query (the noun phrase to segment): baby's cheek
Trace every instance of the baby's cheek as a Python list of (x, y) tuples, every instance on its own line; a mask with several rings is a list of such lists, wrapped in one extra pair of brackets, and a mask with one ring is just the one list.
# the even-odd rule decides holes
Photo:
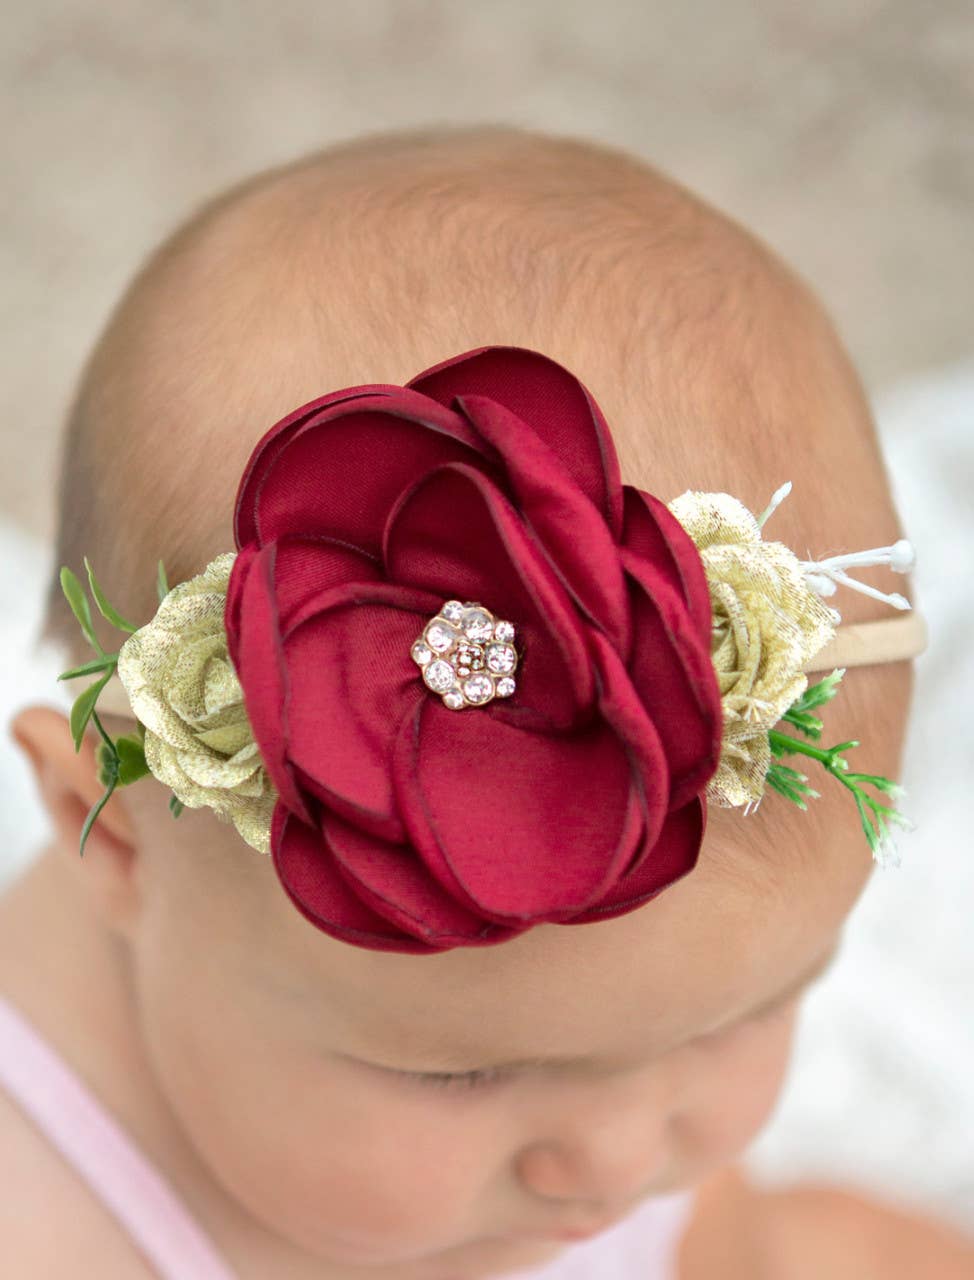
[(296, 1061), (287, 1080), (278, 1082), (278, 1096), (291, 1102), (254, 1112), (251, 1129), (234, 1137), (233, 1168), (251, 1170), (245, 1182), (238, 1180), (234, 1190), (255, 1216), (264, 1216), (278, 1232), (318, 1257), (346, 1265), (391, 1265), (455, 1243), (462, 1234), (470, 1203), (478, 1191), (484, 1171), (472, 1152), (457, 1149), (456, 1124), (448, 1108), (433, 1109), (425, 1098), (405, 1096), (364, 1079), (357, 1084), (356, 1071), (323, 1061), (316, 1066)]
[(701, 1051), (692, 1067), (693, 1082), (673, 1125), (680, 1139), (682, 1157), (698, 1178), (735, 1160), (761, 1130), (772, 1114), (786, 1075), (794, 1030), (795, 1014), (792, 1010), (736, 1030), (728, 1039)]

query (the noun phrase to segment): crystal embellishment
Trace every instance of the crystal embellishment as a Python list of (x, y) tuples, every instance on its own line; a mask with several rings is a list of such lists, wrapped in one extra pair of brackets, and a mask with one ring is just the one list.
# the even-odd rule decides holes
[(520, 657), (514, 645), (515, 627), (510, 621), (496, 618), (487, 608), (477, 602), (448, 600), (426, 625), (411, 647), (411, 658), (421, 668), (422, 679), (428, 688), (442, 697), (444, 705), (453, 710), (485, 705), (495, 697), (509, 698), (517, 686), (514, 676)]

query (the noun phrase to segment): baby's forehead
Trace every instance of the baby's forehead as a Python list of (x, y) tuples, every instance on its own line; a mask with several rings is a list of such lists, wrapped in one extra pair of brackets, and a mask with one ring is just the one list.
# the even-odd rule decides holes
[[(539, 926), (512, 940), (491, 947), (467, 947), (420, 957), (352, 947), (311, 930), (285, 901), (276, 899), (265, 923), (274, 942), (245, 970), (249, 979), (285, 1009), (333, 1028), (350, 1051), (370, 1059), (431, 1069), (474, 1069), (489, 1063), (555, 1055), (568, 1058), (623, 1054), (627, 1045), (636, 1057), (666, 1050), (755, 1009), (820, 968), (837, 946), (843, 920), (863, 880), (863, 859), (853, 859), (856, 868), (825, 867), (826, 856), (772, 879), (746, 871), (744, 855), (732, 871), (704, 855), (695, 870), (637, 911), (600, 923)], [(620, 1039), (620, 1026), (635, 1030)]]

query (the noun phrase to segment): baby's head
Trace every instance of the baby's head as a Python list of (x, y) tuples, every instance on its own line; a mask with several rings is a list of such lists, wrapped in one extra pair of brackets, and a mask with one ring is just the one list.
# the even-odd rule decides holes
[[(872, 861), (851, 795), (827, 779), (805, 813), (776, 795), (751, 814), (712, 807), (697, 867), (650, 902), (617, 918), (577, 926), (541, 925), (507, 942), (420, 956), (350, 946), (311, 926), (283, 892), (272, 865), (206, 808), (171, 817), (167, 790), (150, 777), (114, 793), (77, 858), (80, 824), (99, 794), (92, 731), (76, 757), (65, 717), (33, 706), (14, 725), (43, 774), (67, 889), (94, 904), (93, 921), (115, 937), (132, 986), (135, 1021), (162, 1093), (213, 1178), (268, 1229), (333, 1265), (398, 1275), (486, 1274), (543, 1258), (489, 1237), (595, 1226), (622, 1216), (643, 1198), (691, 1184), (735, 1158), (768, 1117), (783, 1079), (800, 992), (828, 963)], [(331, 390), (366, 383), (401, 384), (442, 359), (484, 344), (521, 346), (546, 353), (577, 375), (601, 406), (614, 437), (624, 481), (667, 501), (688, 489), (729, 492), (757, 513), (787, 478), (796, 483), (767, 534), (807, 557), (890, 543), (902, 536), (864, 395), (831, 325), (803, 283), (746, 232), (637, 159), (599, 146), (499, 126), (368, 137), (252, 180), (210, 204), (151, 257), (116, 310), (84, 373), (67, 437), (56, 565), (89, 562), (121, 615), (144, 622), (155, 612), (155, 565), (160, 556), (174, 584), (231, 548), (235, 486), (257, 439), (286, 412)], [(898, 777), (913, 667), (902, 662), (851, 670), (823, 714), (829, 743), (860, 737), (859, 768)], [(46, 637), (66, 642), (71, 665), (90, 659), (56, 582), (51, 583)], [(845, 624), (889, 616), (884, 604), (849, 591), (839, 602)], [(434, 1078), (532, 1060), (480, 1083)], [(862, 570), (859, 580), (889, 589), (881, 571)], [(104, 625), (104, 647), (117, 649), (120, 635)], [(110, 733), (132, 727), (106, 714)]]

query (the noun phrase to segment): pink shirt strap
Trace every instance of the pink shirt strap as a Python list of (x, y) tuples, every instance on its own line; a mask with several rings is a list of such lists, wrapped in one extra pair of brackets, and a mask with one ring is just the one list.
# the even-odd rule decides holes
[(0, 994), (0, 1083), (133, 1237), (133, 1241), (164, 1280), (237, 1280), (171, 1187), (83, 1083), (8, 1000)]

